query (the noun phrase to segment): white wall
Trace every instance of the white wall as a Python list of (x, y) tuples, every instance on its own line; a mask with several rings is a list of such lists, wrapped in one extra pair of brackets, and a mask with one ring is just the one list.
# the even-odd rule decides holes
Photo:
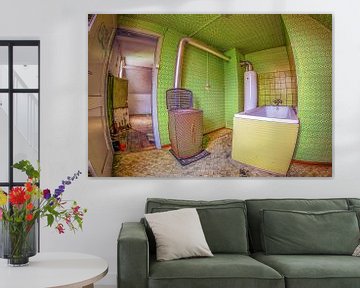
[(144, 93), (129, 93), (128, 97), (129, 113), (130, 115), (143, 114), (151, 114), (151, 93), (146, 94)]
[[(223, 7), (220, 1), (189, 0), (178, 1), (134, 0), (130, 1), (112, 0), (52, 0), (2, 0), (0, 14), (0, 39), (41, 39), (41, 158), (43, 187), (54, 187), (67, 175), (79, 169), (84, 172), (80, 180), (72, 185), (66, 193), (67, 198), (74, 198), (89, 210), (85, 223), (84, 231), (75, 235), (70, 233), (60, 236), (46, 228), (42, 228), (42, 251), (75, 251), (96, 254), (103, 257), (110, 263), (109, 275), (101, 283), (115, 285), (116, 277), (116, 241), (122, 221), (138, 221), (144, 210), (144, 204), (147, 197), (187, 198), (198, 199), (280, 197), (359, 197), (360, 175), (360, 133), (358, 128), (360, 121), (360, 92), (358, 68), (360, 61), (360, 37), (355, 37), (358, 33), (360, 15), (359, 2), (352, 0), (335, 1), (291, 0), (284, 1), (276, 0), (247, 1), (231, 0)], [(334, 176), (330, 179), (194, 179), (190, 180), (166, 179), (87, 179), (87, 13), (104, 13), (164, 13), (168, 12), (227, 13), (300, 13), (304, 12), (327, 13), (334, 13), (334, 103)]]

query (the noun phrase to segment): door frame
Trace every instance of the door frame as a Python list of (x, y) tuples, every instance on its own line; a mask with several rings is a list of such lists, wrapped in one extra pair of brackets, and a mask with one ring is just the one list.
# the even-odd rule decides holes
[(116, 29), (123, 30), (131, 32), (148, 37), (154, 38), (157, 41), (154, 56), (154, 65), (152, 71), (152, 86), (151, 105), (152, 127), (154, 136), (155, 146), (157, 149), (161, 149), (161, 145), (159, 129), (158, 116), (157, 98), (158, 94), (158, 72), (160, 65), (160, 61), (161, 51), (163, 39), (163, 35), (155, 32), (149, 31), (145, 29), (134, 28), (121, 25)]

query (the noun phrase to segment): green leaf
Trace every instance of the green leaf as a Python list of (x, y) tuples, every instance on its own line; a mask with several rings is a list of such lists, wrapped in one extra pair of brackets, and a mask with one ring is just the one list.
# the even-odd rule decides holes
[(48, 212), (56, 217), (57, 217), (61, 214), (55, 210), (52, 206), (47, 206), (46, 208)]
[(51, 227), (54, 221), (54, 216), (50, 214), (47, 215), (47, 220), (48, 224), (47, 222), (48, 226), (50, 226)]
[(18, 162), (14, 164), (13, 163), (13, 167), (26, 173), (26, 175), (30, 178), (38, 180), (40, 177), (40, 168), (36, 169), (34, 168), (30, 162), (31, 161), (26, 160), (22, 160)]
[(80, 217), (76, 216), (75, 215), (75, 220), (76, 220), (80, 229), (82, 230), (82, 219)]

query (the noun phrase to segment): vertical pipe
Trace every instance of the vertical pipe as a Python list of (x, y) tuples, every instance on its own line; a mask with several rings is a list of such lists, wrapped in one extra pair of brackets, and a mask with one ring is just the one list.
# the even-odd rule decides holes
[(175, 71), (174, 88), (180, 88), (181, 86), (182, 75), (182, 71), (183, 57), (186, 41), (184, 37), (179, 43), (176, 61)]

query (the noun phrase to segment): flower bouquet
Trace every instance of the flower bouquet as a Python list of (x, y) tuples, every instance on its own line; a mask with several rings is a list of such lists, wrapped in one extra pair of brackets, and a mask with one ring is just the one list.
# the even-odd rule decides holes
[(68, 185), (69, 185), (80, 176), (81, 172), (79, 171), (72, 176), (62, 181), (60, 185), (52, 192), (48, 189), (43, 190), (38, 187), (38, 183), (40, 178), (40, 169), (35, 169), (28, 160), (23, 160), (13, 165), (13, 167), (26, 173), (28, 178), (23, 187), (12, 187), (7, 195), (0, 187), (0, 224), (1, 228), (0, 249), (0, 257), (8, 259), (8, 264), (16, 266), (28, 264), (29, 257), (36, 255), (36, 224), (39, 218), (45, 218), (49, 227), (54, 227), (60, 235), (65, 232), (66, 227), (71, 231), (82, 229), (83, 219), (86, 209), (81, 209), (79, 205), (74, 201), (69, 202), (63, 199), (63, 193)]

